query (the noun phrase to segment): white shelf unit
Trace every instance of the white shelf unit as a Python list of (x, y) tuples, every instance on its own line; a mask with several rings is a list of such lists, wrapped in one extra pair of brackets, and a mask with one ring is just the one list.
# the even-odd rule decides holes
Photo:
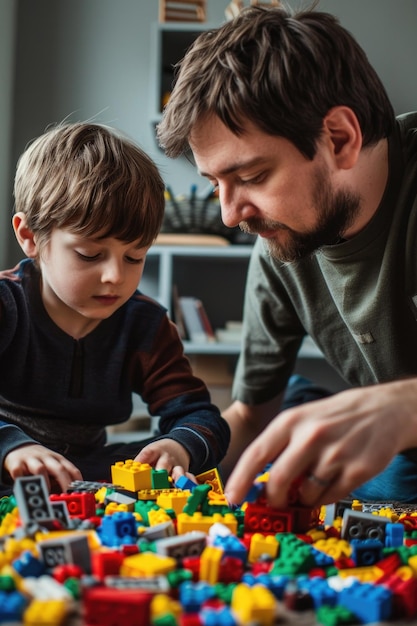
[[(248, 264), (252, 249), (251, 245), (201, 246), (156, 245), (149, 250), (140, 288), (144, 293), (154, 298), (167, 308), (169, 316), (174, 319), (172, 298), (173, 286), (176, 285), (179, 295), (196, 297), (202, 300), (214, 329), (223, 328), (227, 321), (242, 321), (243, 300)], [(238, 344), (218, 342), (212, 343), (194, 343), (184, 340), (184, 347), (187, 354), (237, 355), (240, 349)], [(300, 352), (300, 358), (322, 358), (322, 354), (310, 338), (306, 338)]]

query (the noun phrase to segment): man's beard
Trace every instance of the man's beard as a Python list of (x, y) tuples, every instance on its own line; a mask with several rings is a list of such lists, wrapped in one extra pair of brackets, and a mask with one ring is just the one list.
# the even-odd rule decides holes
[(265, 243), (271, 256), (276, 259), (285, 262), (291, 262), (311, 255), (322, 246), (336, 244), (342, 239), (347, 229), (352, 224), (360, 209), (360, 196), (348, 190), (344, 190), (333, 192), (325, 174), (322, 170), (317, 177), (313, 197), (313, 204), (316, 208), (318, 219), (316, 227), (308, 232), (300, 233), (279, 222), (254, 218), (241, 222), (239, 226), (243, 232), (255, 234), (262, 232), (281, 231), (287, 231), (287, 239), (283, 244), (274, 238), (264, 239)]

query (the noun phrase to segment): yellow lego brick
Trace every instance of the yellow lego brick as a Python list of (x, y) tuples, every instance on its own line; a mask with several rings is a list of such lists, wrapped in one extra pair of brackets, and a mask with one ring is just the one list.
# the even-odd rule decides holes
[(343, 557), (350, 557), (352, 552), (352, 548), (348, 541), (332, 537), (325, 539), (320, 539), (313, 543), (314, 548), (330, 556), (336, 560)]
[(16, 507), (12, 511), (7, 513), (4, 517), (1, 523), (0, 528), (0, 536), (6, 536), (11, 534), (15, 531), (19, 518), (18, 508)]
[(184, 507), (187, 502), (188, 498), (191, 494), (191, 491), (187, 490), (172, 489), (170, 490), (164, 491), (157, 496), (156, 503), (161, 507), (165, 509), (170, 509), (174, 511), (176, 515), (182, 512)]
[(150, 510), (148, 514), (149, 525), (151, 526), (155, 526), (163, 523), (171, 521), (171, 517), (162, 509), (158, 510)]
[(410, 563), (410, 560), (414, 560), (414, 563), (416, 563), (415, 559), (417, 559), (417, 556), (415, 556), (408, 560), (409, 565), (405, 565), (400, 567), (395, 571), (395, 575), (402, 580), (408, 580), (416, 577), (416, 571), (412, 566)]
[(251, 587), (243, 583), (237, 585), (233, 593), (231, 605), (232, 610), (238, 617), (239, 623), (244, 624), (255, 623), (261, 626), (271, 626), (274, 624), (278, 606), (277, 601), (271, 591), (262, 585), (255, 585)]
[(220, 494), (213, 491), (209, 491), (211, 492), (208, 492), (207, 497), (208, 505), (219, 506), (228, 506), (228, 502), (224, 494)]
[(151, 614), (151, 622), (166, 615), (172, 615), (178, 620), (182, 613), (182, 609), (181, 604), (177, 601), (165, 594), (156, 594), (152, 599), (150, 608)]
[(326, 540), (327, 538), (326, 532), (324, 530), (317, 528), (313, 528), (309, 530), (308, 530), (306, 534), (312, 538), (312, 542), (314, 543), (320, 540)]
[(159, 497), (160, 495), (167, 494), (171, 493), (174, 490), (168, 489), (141, 489), (137, 494), (137, 499), (140, 500), (152, 500), (156, 501)]
[(151, 475), (152, 469), (150, 465), (146, 463), (141, 463), (131, 460), (127, 460), (124, 462), (118, 462), (111, 466), (112, 482), (123, 487), (128, 491), (135, 492), (145, 489), (151, 489), (152, 485)]
[(377, 580), (384, 574), (383, 570), (375, 566), (365, 566), (361, 567), (342, 569), (338, 571), (338, 575), (343, 578), (353, 577), (363, 583), (371, 583)]
[(198, 484), (209, 484), (214, 492), (218, 494), (224, 494), (223, 484), (218, 470), (219, 469), (215, 468), (197, 475), (196, 477)]
[(130, 556), (125, 558), (121, 566), (120, 571), (120, 576), (137, 577), (149, 577), (165, 575), (176, 569), (177, 565), (176, 559), (159, 555), (149, 552), (145, 552)]
[(278, 553), (279, 543), (276, 538), (272, 535), (268, 535), (266, 536), (260, 533), (255, 533), (251, 539), (249, 552), (248, 556), (248, 560), (250, 563), (254, 563), (258, 561), (261, 556), (267, 555), (273, 559), (275, 559)]
[(68, 611), (68, 603), (63, 600), (50, 599), (46, 600), (35, 600), (30, 603), (23, 616), (23, 624), (26, 626), (59, 626), (65, 622)]
[(237, 534), (237, 520), (234, 514), (230, 513), (223, 515), (216, 513), (210, 516), (203, 516), (201, 512), (197, 512), (190, 516), (185, 513), (180, 513), (177, 517), (177, 534), (183, 534), (194, 530), (198, 530), (208, 534), (209, 530), (214, 523), (221, 523), (231, 530), (233, 534)]
[(200, 562), (199, 577), (200, 581), (205, 581), (213, 585), (218, 582), (220, 569), (220, 563), (224, 552), (221, 548), (213, 546), (207, 546), (203, 551), (200, 557)]
[(408, 558), (408, 565), (414, 573), (414, 577), (417, 577), (417, 555), (413, 555)]

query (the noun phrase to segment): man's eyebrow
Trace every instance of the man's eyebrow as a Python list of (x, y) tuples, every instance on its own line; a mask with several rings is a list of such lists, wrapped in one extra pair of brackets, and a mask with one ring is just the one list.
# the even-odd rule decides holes
[[(233, 173), (242, 169), (248, 169), (252, 167), (263, 163), (267, 158), (263, 156), (259, 156), (250, 160), (238, 162), (236, 162), (220, 170), (216, 175), (227, 175)], [(207, 172), (201, 171), (203, 170), (198, 170), (199, 174), (204, 177), (212, 177), (213, 175)]]

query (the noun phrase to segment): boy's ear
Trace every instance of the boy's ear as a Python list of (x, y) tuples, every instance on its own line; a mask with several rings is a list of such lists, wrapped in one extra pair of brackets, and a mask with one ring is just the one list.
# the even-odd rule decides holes
[(334, 161), (339, 169), (350, 169), (355, 165), (359, 156), (362, 146), (362, 134), (358, 120), (354, 112), (349, 107), (343, 106), (336, 106), (329, 110), (323, 121), (323, 129), (328, 138), (330, 143)]
[(14, 214), (12, 219), (12, 223), (16, 238), (26, 256), (29, 258), (35, 258), (38, 254), (37, 246), (35, 242), (34, 234), (27, 224), (26, 216), (23, 212), (19, 212)]

